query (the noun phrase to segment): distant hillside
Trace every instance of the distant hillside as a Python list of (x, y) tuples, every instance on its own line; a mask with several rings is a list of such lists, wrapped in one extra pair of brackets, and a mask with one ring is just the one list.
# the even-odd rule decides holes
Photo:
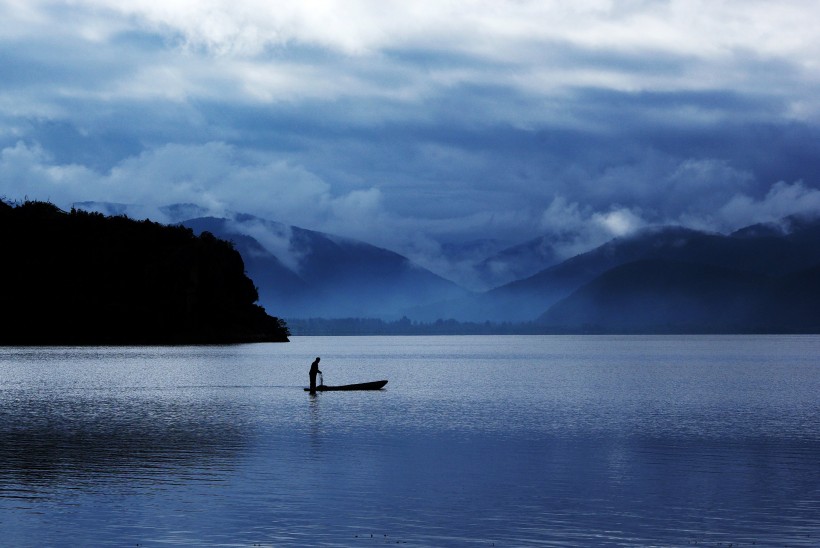
[[(748, 226), (728, 235), (672, 226), (648, 228), (629, 236), (618, 238), (557, 264), (561, 235), (539, 238), (499, 251), (500, 242), (482, 241), (442, 246), (442, 251), (462, 266), (476, 264), (475, 287), (518, 276), (523, 277), (481, 293), (472, 293), (424, 269), (399, 254), (361, 242), (233, 212), (225, 218), (197, 217), (183, 222), (197, 233), (210, 232), (233, 242), (258, 288), (261, 303), (289, 318), (371, 318), (385, 321), (384, 326), (368, 323), (353, 326), (378, 331), (459, 330), (513, 332), (581, 332), (593, 325), (600, 331), (690, 332), (739, 331), (819, 332), (815, 319), (820, 258), (820, 218), (795, 215), (773, 223)], [(177, 220), (203, 211), (193, 204), (179, 204), (162, 208), (163, 215)], [(132, 213), (131, 207), (120, 204), (85, 204), (89, 207)], [(322, 324), (318, 330), (341, 329), (339, 322)], [(474, 263), (475, 256), (491, 253), (488, 259)], [(411, 322), (410, 327), (395, 321), (404, 316)]]
[(530, 276), (559, 262), (559, 256), (555, 248), (556, 241), (554, 236), (542, 236), (517, 245), (506, 248), (494, 254), (478, 263), (475, 268), (478, 277), (490, 288), (495, 287)]
[(574, 331), (636, 333), (818, 333), (820, 329), (820, 266), (787, 276), (773, 277), (703, 264), (686, 263), (661, 259), (635, 261), (610, 270), (551, 307), (538, 321), (547, 328)]
[(268, 315), (256, 304), (257, 294), (252, 281), (245, 275), (242, 259), (230, 244), (206, 233), (196, 237), (190, 229), (79, 211), (63, 212), (51, 204), (42, 202), (27, 202), (15, 207), (0, 202), (0, 235), (4, 268), (0, 270), (0, 307), (4, 328), (0, 332), (0, 344), (170, 344), (286, 341), (288, 333), (284, 322)]
[(687, 263), (662, 259), (651, 259), (633, 262), (613, 268), (551, 307), (538, 321), (543, 324), (573, 330), (586, 329), (594, 331), (634, 332), (733, 331), (750, 329), (752, 324), (759, 320), (762, 307), (761, 293), (768, 292), (771, 283), (766, 277), (708, 265)]
[[(663, 249), (674, 249), (691, 237), (708, 236), (702, 233), (678, 227), (667, 227), (662, 229), (647, 230), (629, 238), (617, 238), (588, 252), (578, 255), (526, 278), (514, 281), (475, 296), (415, 309), (407, 313), (409, 317), (428, 321), (437, 317), (450, 317), (462, 321), (531, 321), (537, 318), (554, 303), (567, 296), (573, 291), (611, 268), (649, 256)], [(449, 310), (452, 315), (447, 316)]]
[(188, 220), (182, 223), (196, 232), (209, 231), (222, 238), (233, 241), (244, 259), (249, 274), (257, 285), (261, 303), (286, 317), (302, 318), (315, 317), (337, 318), (344, 317), (374, 317), (395, 320), (406, 307), (467, 295), (467, 291), (413, 263), (399, 254), (358, 241), (291, 226), (238, 213), (229, 219), (208, 217)]
[(475, 296), (418, 307), (407, 312), (408, 317), (417, 320), (431, 321), (438, 317), (469, 321), (533, 321), (553, 305), (610, 270), (635, 261), (658, 259), (729, 269), (750, 274), (778, 277), (808, 269), (820, 263), (820, 221), (814, 218), (789, 217), (776, 224), (752, 226), (729, 235), (702, 232), (680, 227), (662, 227), (644, 230), (632, 236), (615, 239), (599, 247), (546, 269), (534, 275), (502, 286)]

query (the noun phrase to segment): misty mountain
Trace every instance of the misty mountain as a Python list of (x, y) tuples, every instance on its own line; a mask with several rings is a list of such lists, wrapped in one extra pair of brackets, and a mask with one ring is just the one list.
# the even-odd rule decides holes
[[(787, 318), (797, 331), (814, 322), (812, 301), (820, 257), (820, 219), (794, 215), (774, 223), (751, 225), (727, 235), (672, 226), (648, 228), (626, 237), (616, 238), (596, 248), (481, 293), (471, 293), (413, 263), (401, 255), (362, 242), (239, 214), (231, 214), (229, 218), (199, 217), (184, 222), (198, 233), (208, 231), (233, 242), (245, 261), (247, 273), (258, 287), (261, 303), (278, 314), (294, 318), (376, 317), (391, 320), (405, 315), (417, 323), (452, 319), (464, 322), (538, 322), (558, 329), (561, 316), (576, 331), (583, 325), (599, 325), (603, 329), (623, 330), (662, 329), (745, 330), (764, 325), (783, 330), (785, 323), (764, 322), (766, 315)], [(452, 260), (465, 262), (484, 251), (492, 254), (476, 266), (483, 283), (524, 274), (558, 260), (555, 250), (563, 242), (543, 237), (498, 251), (499, 241), (479, 241), (441, 247)], [(189, 204), (177, 204), (161, 210), (169, 219), (203, 211)], [(629, 310), (633, 319), (617, 317), (617, 309)], [(786, 314), (779, 302), (789, 302), (793, 312)], [(123, 204), (110, 204), (116, 213), (123, 211)]]
[(505, 246), (497, 240), (484, 238), (460, 242), (445, 242), (440, 244), (442, 255), (452, 262), (463, 262), (476, 263), (496, 253)]
[(768, 277), (710, 265), (688, 263), (663, 259), (644, 259), (611, 269), (552, 306), (539, 320), (543, 324), (561, 329), (613, 332), (660, 332), (746, 330), (749, 322), (758, 322), (763, 305), (763, 295), (770, 292), (773, 283)]
[(166, 215), (170, 223), (179, 223), (186, 220), (208, 216), (209, 213), (207, 209), (195, 204), (187, 203), (178, 203), (160, 207), (159, 210), (165, 215)]
[(588, 252), (576, 256), (523, 279), (512, 282), (478, 295), (416, 308), (408, 312), (410, 318), (432, 322), (437, 318), (452, 318), (462, 321), (529, 321), (537, 318), (558, 301), (612, 269), (635, 261), (655, 259), (721, 268), (763, 276), (782, 276), (810, 268), (820, 263), (820, 222), (817, 218), (801, 217), (789, 217), (778, 223), (754, 225), (728, 235), (703, 232), (680, 227), (663, 227), (646, 229), (628, 237), (617, 238)]
[(711, 265), (686, 263), (662, 259), (649, 259), (630, 263), (613, 268), (551, 307), (538, 321), (546, 327), (558, 330), (629, 333), (702, 333), (817, 332), (820, 326), (820, 266), (789, 275), (775, 277)]
[(651, 257), (665, 250), (674, 253), (693, 239), (708, 238), (712, 235), (678, 227), (665, 227), (656, 229), (648, 229), (630, 237), (617, 238), (588, 252), (578, 255), (528, 277), (508, 283), (480, 294), (452, 301), (417, 308), (407, 313), (411, 318), (428, 321), (441, 317), (450, 317), (462, 321), (480, 321), (485, 320), (518, 322), (534, 320), (553, 304), (584, 284), (614, 267), (643, 258)]
[(496, 287), (510, 282), (528, 277), (559, 262), (561, 258), (555, 249), (556, 241), (555, 236), (542, 236), (517, 245), (506, 248), (488, 257), (476, 264), (475, 268), (478, 278), (489, 288)]
[(207, 217), (187, 220), (181, 223), (199, 233), (207, 231), (233, 242), (245, 261), (246, 271), (257, 286), (261, 304), (286, 317), (367, 317), (398, 318), (402, 310), (411, 306), (464, 296), (468, 293), (456, 285), (418, 266), (399, 254), (359, 241), (291, 226), (243, 214), (236, 214), (230, 219)]

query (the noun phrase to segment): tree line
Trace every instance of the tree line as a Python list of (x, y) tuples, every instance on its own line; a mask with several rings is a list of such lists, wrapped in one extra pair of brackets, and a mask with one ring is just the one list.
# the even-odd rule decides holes
[(269, 341), (286, 341), (289, 334), (285, 321), (268, 315), (257, 303), (257, 289), (245, 273), (243, 260), (230, 243), (205, 232), (198, 237), (189, 228), (77, 210), (67, 212), (48, 202), (30, 201), (15, 204), (2, 201), (0, 205), (0, 241), (3, 264), (0, 274), (0, 313), (4, 318), (0, 344), (191, 344)]

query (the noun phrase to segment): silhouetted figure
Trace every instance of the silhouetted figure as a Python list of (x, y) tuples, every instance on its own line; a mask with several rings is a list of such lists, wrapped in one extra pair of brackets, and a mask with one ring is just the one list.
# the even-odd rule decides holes
[(316, 389), (316, 375), (323, 373), (319, 370), (318, 365), (320, 361), (320, 357), (317, 357), (312, 363), (309, 371), (310, 385), (310, 393), (315, 395)]

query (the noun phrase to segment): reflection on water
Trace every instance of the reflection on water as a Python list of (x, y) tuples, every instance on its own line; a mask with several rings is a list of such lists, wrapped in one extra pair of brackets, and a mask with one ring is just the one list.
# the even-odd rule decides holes
[(241, 427), (226, 420), (225, 409), (210, 402), (194, 401), (179, 402), (136, 398), (91, 398), (80, 392), (66, 393), (45, 400), (27, 393), (4, 393), (0, 410), (0, 489), (14, 485), (15, 495), (22, 498), (44, 496), (52, 487), (68, 484), (93, 488), (98, 482), (159, 483), (172, 480), (192, 467), (214, 471), (227, 469), (246, 448), (247, 434)]
[[(288, 345), (253, 345), (222, 347), (0, 349), (0, 536), (7, 545), (289, 545), (364, 546), (404, 543), (415, 546), (623, 545), (817, 546), (820, 542), (820, 371), (815, 363), (820, 337), (471, 337), (325, 338), (298, 338)], [(374, 393), (304, 393), (308, 368), (313, 357), (321, 354), (324, 373), (335, 385), (389, 377), (388, 389)]]

